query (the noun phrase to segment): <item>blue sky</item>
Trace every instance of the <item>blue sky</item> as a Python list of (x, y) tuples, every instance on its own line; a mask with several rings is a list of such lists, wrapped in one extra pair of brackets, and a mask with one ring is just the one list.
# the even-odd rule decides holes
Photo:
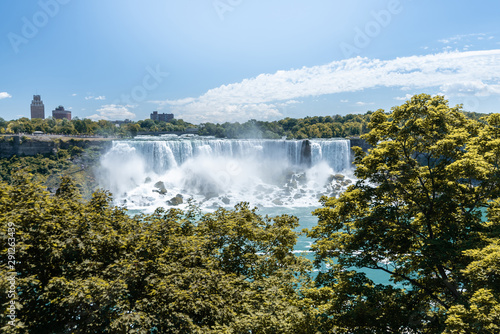
[(147, 118), (152, 111), (168, 112), (193, 123), (277, 119), (292, 117), (360, 113), (381, 108), (388, 110), (415, 93), (444, 94), (452, 105), (463, 103), (465, 110), (488, 113), (500, 111), (500, 2), (496, 0), (480, 1), (381, 0), (349, 1), (325, 0), (183, 0), (59, 0), (5, 0), (0, 15), (0, 117), (8, 120), (30, 116), (31, 95), (41, 94), (48, 117), (59, 104), (71, 110), (73, 117), (111, 120), (128, 118), (136, 121)]

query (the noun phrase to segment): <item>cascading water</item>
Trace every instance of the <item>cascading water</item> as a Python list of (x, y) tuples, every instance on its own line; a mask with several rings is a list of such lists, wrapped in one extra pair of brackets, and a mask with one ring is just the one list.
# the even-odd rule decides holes
[(139, 137), (133, 140), (114, 141), (111, 149), (101, 160), (103, 186), (112, 191), (118, 203), (126, 205), (129, 209), (152, 210), (160, 206), (176, 205), (191, 198), (203, 207), (231, 206), (242, 201), (246, 201), (253, 205), (265, 207), (274, 206), (308, 207), (317, 206), (321, 195), (334, 196), (345, 188), (351, 181), (350, 144), (349, 140), (235, 140), (198, 137), (183, 138), (175, 137)]

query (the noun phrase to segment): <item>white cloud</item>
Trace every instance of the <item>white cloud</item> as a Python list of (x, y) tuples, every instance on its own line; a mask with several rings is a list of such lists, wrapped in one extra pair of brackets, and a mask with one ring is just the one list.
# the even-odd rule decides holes
[(481, 90), (495, 95), (500, 84), (500, 50), (485, 50), (487, 51), (446, 52), (421, 56), (402, 57), (390, 60), (371, 59), (358, 57), (334, 62), (324, 65), (290, 70), (286, 71), (280, 70), (273, 74), (261, 74), (256, 77), (211, 89), (197, 98), (190, 97), (177, 100), (155, 101), (160, 108), (168, 106), (170, 111), (186, 120), (193, 122), (216, 121), (241, 121), (251, 118), (268, 119), (280, 116), (278, 103), (309, 97), (317, 97), (323, 95), (350, 92), (358, 92), (367, 89), (386, 87), (413, 90), (435, 89), (440, 87), (445, 91), (450, 83), (471, 82), (483, 82), (486, 86)]
[(413, 95), (411, 94), (407, 94), (403, 97), (396, 97), (394, 98), (395, 100), (404, 101), (410, 100)]
[(134, 107), (130, 105), (122, 105), (111, 104), (107, 105), (103, 105), (100, 109), (96, 109), (99, 114), (90, 115), (88, 118), (95, 121), (98, 120), (118, 120), (129, 119), (133, 119), (137, 116), (135, 114), (129, 111), (129, 107), (130, 108)]
[(303, 103), (302, 101), (292, 100), (288, 100), (288, 101), (276, 103), (274, 103), (274, 106), (280, 108), (285, 108), (289, 106), (297, 104), (301, 104)]
[(371, 102), (365, 102), (359, 101), (355, 103), (357, 106), (361, 106), (372, 105), (375, 103)]
[(186, 105), (190, 103), (194, 102), (197, 100), (194, 98), (185, 98), (183, 99), (174, 100), (154, 101), (147, 101), (150, 103), (158, 104), (162, 105), (181, 106)]
[(70, 96), (74, 96), (73, 97), (78, 95), (75, 93), (74, 93)]
[(350, 101), (346, 99), (343, 99), (339, 101), (342, 103), (347, 103)]
[(3, 99), (7, 98), (11, 98), (12, 97), (9, 93), (5, 92), (0, 92), (0, 100)]
[(466, 81), (449, 83), (443, 84), (440, 88), (443, 93), (450, 96), (479, 96), (484, 97), (494, 95), (500, 95), (500, 84), (486, 84), (480, 80), (475, 81)]
[(451, 43), (455, 44), (460, 41), (465, 40), (475, 39), (479, 40), (483, 40), (487, 34), (483, 33), (473, 33), (471, 34), (465, 34), (457, 35), (444, 39), (438, 40), (438, 42), (446, 44), (450, 44)]
[(87, 96), (86, 95), (85, 100), (104, 100), (107, 98), (104, 96), (99, 96), (95, 97), (90, 95), (91, 96)]

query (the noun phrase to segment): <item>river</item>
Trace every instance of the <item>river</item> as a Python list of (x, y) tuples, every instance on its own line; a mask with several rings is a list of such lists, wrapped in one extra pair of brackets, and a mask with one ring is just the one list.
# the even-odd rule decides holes
[[(350, 141), (345, 139), (327, 139), (297, 140), (221, 139), (193, 136), (140, 136), (130, 140), (116, 140), (109, 151), (102, 157), (100, 173), (101, 185), (112, 192), (116, 203), (134, 212), (152, 213), (159, 206), (185, 208), (190, 198), (205, 212), (213, 211), (219, 207), (231, 208), (237, 203), (244, 201), (259, 208), (259, 213), (265, 215), (289, 214), (297, 216), (300, 222), (299, 231), (305, 228), (312, 228), (317, 222), (317, 218), (310, 213), (320, 206), (319, 199), (323, 195), (336, 196), (354, 182)], [(312, 241), (302, 234), (296, 243), (295, 252), (312, 259), (314, 255), (309, 251)], [(387, 283), (387, 275), (368, 271), (371, 278), (377, 283)]]

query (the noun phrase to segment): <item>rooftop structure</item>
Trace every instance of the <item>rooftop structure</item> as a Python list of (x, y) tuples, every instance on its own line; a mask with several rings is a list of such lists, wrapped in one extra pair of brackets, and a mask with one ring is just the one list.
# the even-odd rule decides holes
[(52, 111), (52, 115), (53, 119), (66, 119), (71, 120), (71, 111), (65, 110), (63, 106), (59, 106), (54, 110)]
[(163, 121), (167, 122), (174, 119), (174, 114), (168, 114), (166, 113), (160, 114), (156, 111), (150, 114), (150, 116), (151, 120), (158, 121)]
[(40, 118), (38, 119), (43, 119), (45, 118), (44, 109), (44, 105), (40, 95), (34, 95), (33, 98), (31, 105), (31, 119)]

